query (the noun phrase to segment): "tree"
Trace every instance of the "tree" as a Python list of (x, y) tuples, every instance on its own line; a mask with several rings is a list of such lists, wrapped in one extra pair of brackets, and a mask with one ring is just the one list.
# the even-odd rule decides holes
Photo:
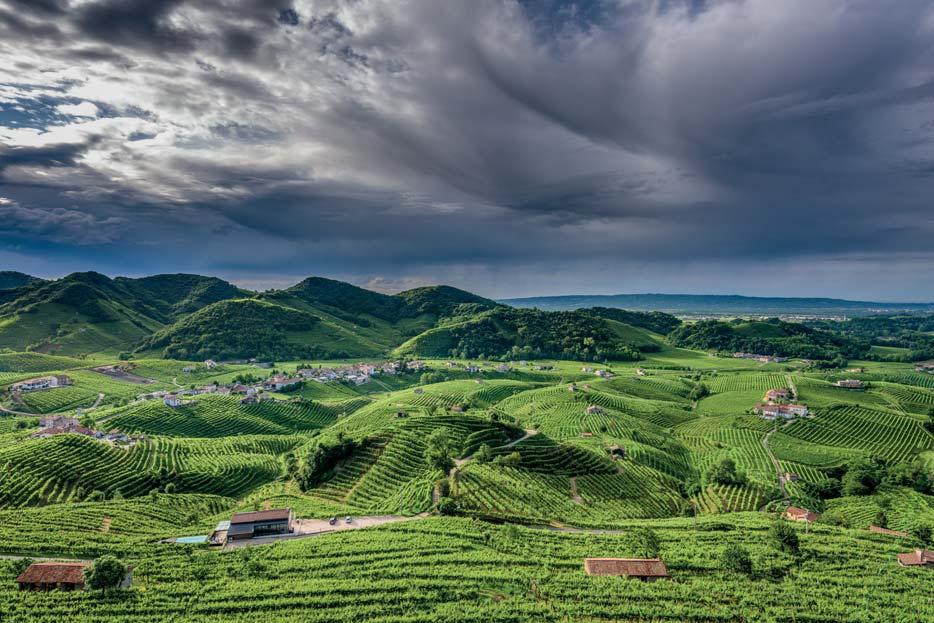
[(660, 544), (659, 539), (654, 531), (648, 528), (635, 528), (630, 533), (636, 552), (641, 556), (649, 558), (653, 558), (659, 556)]
[(448, 473), (454, 466), (453, 453), (453, 443), (447, 430), (443, 429), (438, 429), (429, 436), (425, 454), (426, 460), (431, 467), (442, 470), (444, 473)]
[(438, 510), (441, 515), (449, 516), (457, 514), (458, 507), (457, 502), (453, 499), (449, 497), (443, 497), (439, 499), (438, 506)]
[(174, 483), (170, 482), (170, 483), (166, 484), (164, 488), (165, 493), (168, 494), (172, 494), (176, 492), (176, 486)]
[(739, 545), (727, 545), (722, 551), (720, 557), (722, 567), (726, 570), (744, 574), (751, 575), (753, 570), (753, 565), (751, 557), (747, 549)]
[(880, 481), (880, 473), (879, 466), (873, 461), (863, 458), (859, 458), (850, 462), (847, 466), (847, 470), (842, 480), (842, 493), (847, 496), (856, 495), (869, 495), (874, 492)]
[(797, 533), (790, 525), (783, 521), (777, 520), (769, 529), (769, 537), (774, 547), (779, 550), (793, 554), (797, 554), (799, 550), (799, 541)]
[(877, 512), (874, 519), (874, 525), (884, 528), (888, 528), (888, 517), (885, 509), (880, 508)]
[(724, 458), (718, 464), (713, 467), (708, 475), (708, 479), (719, 484), (734, 485), (740, 485), (745, 484), (746, 478), (745, 474), (737, 471), (736, 464), (734, 460), (730, 458)]
[(934, 531), (930, 525), (922, 524), (919, 523), (911, 527), (908, 531), (912, 538), (913, 538), (923, 545), (931, 544), (932, 540), (932, 535)]
[(127, 573), (126, 566), (121, 562), (112, 556), (106, 555), (96, 559), (93, 564), (84, 570), (85, 581), (89, 588), (103, 591), (118, 587), (123, 581)]
[(474, 455), (474, 459), (479, 463), (488, 463), (493, 460), (493, 456), (491, 447), (487, 444), (481, 444), (477, 450)]

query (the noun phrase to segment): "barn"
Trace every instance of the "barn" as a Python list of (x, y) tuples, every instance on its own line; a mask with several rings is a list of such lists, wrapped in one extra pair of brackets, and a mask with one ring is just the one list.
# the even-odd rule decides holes
[(227, 534), (228, 540), (235, 540), (248, 539), (263, 536), (281, 535), (293, 532), (294, 515), (290, 508), (284, 508), (271, 510), (237, 513), (231, 519)]

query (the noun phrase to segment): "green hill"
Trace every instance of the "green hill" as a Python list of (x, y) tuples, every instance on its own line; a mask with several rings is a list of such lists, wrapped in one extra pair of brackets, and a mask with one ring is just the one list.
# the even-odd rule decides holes
[(168, 358), (195, 360), (210, 358), (235, 359), (253, 358), (268, 359), (295, 359), (328, 356), (301, 339), (302, 334), (313, 330), (320, 319), (308, 313), (256, 299), (235, 299), (214, 303), (194, 313), (177, 323), (142, 340), (136, 351), (162, 349), (161, 354)]
[(832, 359), (836, 357), (855, 358), (867, 356), (869, 352), (868, 342), (835, 334), (796, 323), (784, 322), (776, 319), (765, 321), (739, 321), (727, 322), (715, 320), (706, 320), (691, 324), (683, 324), (672, 332), (669, 337), (675, 345), (692, 349), (751, 352), (766, 355), (820, 359)]
[[(636, 360), (640, 358), (639, 344), (622, 336), (622, 325), (586, 312), (543, 312), (538, 310), (498, 307), (432, 329), (407, 341), (398, 348), (397, 353), (434, 357), (452, 357), (474, 358), (482, 356), (497, 358), (556, 358), (594, 361), (606, 359), (623, 360)], [(637, 338), (646, 345), (653, 342), (642, 332)]]
[(0, 271), (0, 290), (13, 289), (43, 281), (40, 279), (20, 272), (12, 271)]
[(161, 275), (139, 279), (120, 278), (112, 279), (98, 272), (73, 273), (55, 281), (34, 281), (10, 291), (0, 301), (0, 346), (20, 350), (30, 349), (67, 354), (80, 354), (128, 349), (137, 342), (188, 313), (215, 301), (244, 294), (238, 289), (218, 279), (193, 275)]

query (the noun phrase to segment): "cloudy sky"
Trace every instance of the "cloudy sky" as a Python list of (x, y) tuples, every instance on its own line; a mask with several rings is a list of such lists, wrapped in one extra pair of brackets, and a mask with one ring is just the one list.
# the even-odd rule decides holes
[(442, 281), (496, 297), (570, 293), (667, 292), (820, 295), (897, 300), (934, 300), (934, 4), (928, 0), (283, 0), (0, 0), (0, 267), (53, 277), (81, 269), (128, 275), (183, 271), (217, 275), (256, 288), (288, 285), (315, 273), (386, 291)]

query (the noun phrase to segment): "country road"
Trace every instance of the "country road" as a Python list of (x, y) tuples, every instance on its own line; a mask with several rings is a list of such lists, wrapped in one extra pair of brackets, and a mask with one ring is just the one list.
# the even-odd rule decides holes
[(775, 468), (780, 490), (782, 494), (783, 502), (786, 504), (790, 501), (785, 487), (784, 473), (778, 460), (774, 455), (771, 450), (768, 442), (769, 438), (777, 429), (777, 427), (771, 430), (762, 438), (761, 443), (773, 464), (774, 468)]

